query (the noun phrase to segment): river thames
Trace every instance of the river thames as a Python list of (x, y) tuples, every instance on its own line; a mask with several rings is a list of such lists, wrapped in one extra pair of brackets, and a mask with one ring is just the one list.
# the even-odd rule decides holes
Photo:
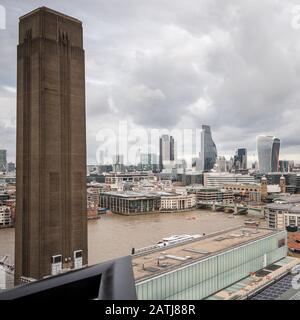
[[(241, 225), (251, 216), (234, 216), (221, 212), (215, 212), (200, 210), (196, 211), (172, 213), (156, 213), (144, 215), (129, 216), (125, 216), (113, 214), (109, 215), (102, 215), (100, 220), (88, 220), (88, 237), (89, 263), (90, 265), (118, 257), (130, 254), (133, 247), (137, 248), (154, 244), (163, 237), (170, 236), (176, 234), (195, 234), (210, 233)], [(5, 255), (9, 256), (10, 263), (14, 264), (14, 228), (0, 229), (0, 256)], [(261, 221), (258, 216), (252, 216), (250, 217)]]
[[(100, 220), (88, 220), (88, 247), (89, 265), (91, 265), (114, 258), (131, 254), (132, 247), (138, 248), (154, 244), (162, 238), (177, 234), (207, 234), (242, 225), (246, 219), (251, 218), (260, 221), (261, 225), (264, 225), (264, 221), (260, 219), (259, 215), (255, 215), (235, 216), (221, 212), (216, 212), (201, 210), (196, 211), (172, 213), (154, 213), (145, 215), (125, 216), (115, 214), (107, 215), (102, 215)], [(0, 258), (4, 255), (8, 256), (8, 263), (14, 264), (14, 237), (15, 231), (13, 227), (7, 229), (0, 229)], [(13, 287), (13, 275), (7, 273), (0, 269), (0, 290)]]

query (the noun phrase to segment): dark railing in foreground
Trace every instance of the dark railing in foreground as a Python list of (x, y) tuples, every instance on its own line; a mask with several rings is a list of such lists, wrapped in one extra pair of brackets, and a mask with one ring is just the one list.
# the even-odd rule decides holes
[(0, 293), (0, 300), (17, 300), (21, 301), (25, 300), (74, 299), (88, 300), (92, 299), (107, 300), (136, 300), (136, 292), (132, 266), (131, 256), (125, 257), (84, 268), (79, 270), (72, 271), (52, 277), (13, 288)]

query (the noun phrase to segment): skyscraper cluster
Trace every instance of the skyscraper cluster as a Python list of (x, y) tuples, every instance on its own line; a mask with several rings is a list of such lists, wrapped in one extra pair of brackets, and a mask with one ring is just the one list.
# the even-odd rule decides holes
[[(198, 157), (194, 158), (193, 157), (192, 166), (196, 167), (197, 171), (209, 171), (214, 168), (217, 158), (217, 149), (212, 137), (210, 126), (203, 124), (201, 132), (201, 151)], [(159, 170), (161, 171), (166, 168), (173, 165), (176, 158), (176, 143), (173, 137), (168, 135), (161, 135), (159, 143)]]
[[(192, 167), (196, 168), (197, 171), (209, 171), (215, 168), (218, 172), (225, 172), (234, 170), (236, 172), (246, 172), (248, 168), (248, 157), (246, 148), (238, 148), (234, 157), (228, 162), (225, 157), (218, 157), (216, 145), (213, 140), (210, 126), (203, 124), (201, 134), (201, 152), (199, 153), (199, 157), (194, 157), (192, 160)], [(289, 171), (290, 162), (286, 161), (279, 161), (280, 143), (280, 139), (274, 136), (260, 135), (257, 138), (258, 169), (261, 173), (276, 172), (280, 171), (285, 172)], [(174, 146), (175, 144), (173, 136), (163, 135), (160, 139), (159, 166), (160, 172), (164, 168), (166, 163), (170, 164), (174, 159)]]

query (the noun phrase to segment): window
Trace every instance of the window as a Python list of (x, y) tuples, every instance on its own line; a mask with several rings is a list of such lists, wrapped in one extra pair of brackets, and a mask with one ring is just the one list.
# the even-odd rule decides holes
[(286, 243), (285, 238), (284, 239), (280, 239), (278, 242), (278, 248), (285, 246)]
[(79, 251), (74, 251), (75, 257), (76, 258), (81, 258), (82, 256), (82, 250), (77, 250)]
[(51, 263), (60, 263), (62, 260), (62, 256), (60, 255), (55, 255), (57, 256), (52, 256), (51, 261)]

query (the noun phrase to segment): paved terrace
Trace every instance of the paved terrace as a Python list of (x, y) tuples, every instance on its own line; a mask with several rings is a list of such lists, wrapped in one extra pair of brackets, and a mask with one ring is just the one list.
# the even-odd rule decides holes
[(137, 282), (144, 280), (175, 269), (195, 262), (200, 260), (217, 254), (217, 253), (226, 251), (232, 248), (237, 247), (257, 239), (263, 238), (269, 235), (277, 233), (277, 231), (263, 228), (244, 227), (240, 225), (240, 227), (227, 230), (205, 236), (199, 239), (194, 240), (181, 244), (170, 247), (158, 249), (152, 251), (148, 253), (137, 255), (133, 257), (133, 265), (134, 277)]

